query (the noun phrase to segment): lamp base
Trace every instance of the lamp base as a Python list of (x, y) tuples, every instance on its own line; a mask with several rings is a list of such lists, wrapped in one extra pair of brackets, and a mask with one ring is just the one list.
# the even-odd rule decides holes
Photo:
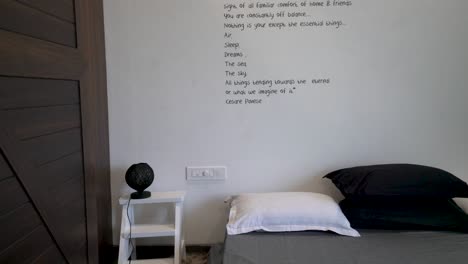
[(135, 192), (131, 193), (131, 199), (143, 199), (151, 197), (151, 192), (147, 191), (142, 191), (144, 192)]

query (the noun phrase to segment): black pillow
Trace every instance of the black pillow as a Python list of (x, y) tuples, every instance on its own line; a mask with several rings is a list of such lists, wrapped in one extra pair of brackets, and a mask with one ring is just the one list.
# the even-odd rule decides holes
[(357, 167), (338, 170), (330, 173), (324, 177), (330, 179), (342, 193), (346, 197), (382, 196), (425, 197), (451, 198), (458, 197), (468, 197), (468, 186), (465, 182), (448, 172), (440, 169), (420, 165), (402, 164), (390, 164), (386, 165), (378, 165)]
[(454, 231), (468, 233), (468, 217), (463, 210), (456, 205), (451, 199), (405, 199), (385, 198), (365, 199), (347, 198), (339, 203), (342, 210), (353, 228), (362, 229), (412, 230), (437, 230)]

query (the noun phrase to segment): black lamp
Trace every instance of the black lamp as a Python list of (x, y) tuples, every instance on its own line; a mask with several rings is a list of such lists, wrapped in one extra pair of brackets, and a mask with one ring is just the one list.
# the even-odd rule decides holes
[(142, 199), (150, 197), (151, 193), (147, 191), (143, 191), (151, 185), (154, 179), (154, 173), (152, 168), (146, 163), (137, 163), (139, 164), (134, 164), (130, 166), (126, 173), (125, 178), (126, 182), (131, 188), (136, 190), (136, 192), (132, 193), (131, 196), (132, 199)]

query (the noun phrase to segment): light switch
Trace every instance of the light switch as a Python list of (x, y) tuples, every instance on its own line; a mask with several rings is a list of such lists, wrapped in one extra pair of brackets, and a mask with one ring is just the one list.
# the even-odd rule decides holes
[(227, 176), (227, 168), (223, 166), (208, 166), (204, 167), (187, 167), (186, 170), (186, 180), (189, 181), (222, 181), (226, 180)]

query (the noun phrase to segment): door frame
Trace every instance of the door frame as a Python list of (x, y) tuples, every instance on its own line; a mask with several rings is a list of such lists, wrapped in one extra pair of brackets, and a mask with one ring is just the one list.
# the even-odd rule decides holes
[(77, 30), (77, 47), (85, 61), (86, 67), (81, 75), (80, 82), (82, 125), (83, 151), (85, 178), (88, 243), (88, 258), (90, 263), (106, 263), (109, 259), (112, 241), (111, 198), (109, 139), (107, 88), (105, 50), (105, 40), (103, 6), (103, 0), (75, 0), (75, 10)]

